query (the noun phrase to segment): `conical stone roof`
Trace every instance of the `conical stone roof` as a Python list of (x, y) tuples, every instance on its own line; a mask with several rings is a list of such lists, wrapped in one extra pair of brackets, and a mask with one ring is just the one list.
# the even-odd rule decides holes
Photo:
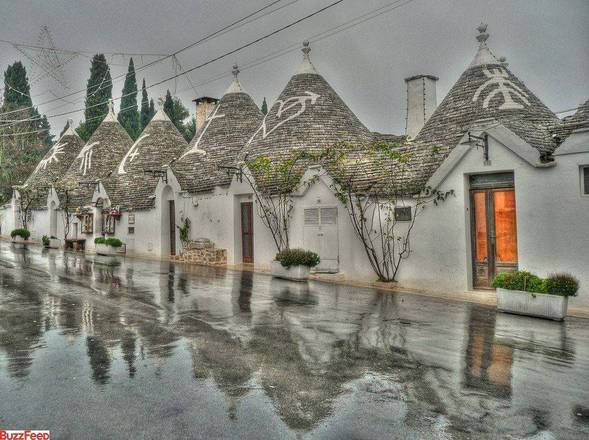
[(47, 195), (50, 187), (56, 183), (67, 171), (78, 154), (84, 145), (83, 141), (78, 135), (73, 128), (73, 121), (68, 120), (65, 132), (62, 135), (45, 155), (25, 182), (25, 186), (33, 188), (38, 195), (32, 204), (32, 209), (41, 209), (45, 207)]
[(111, 176), (102, 181), (112, 205), (125, 210), (140, 209), (151, 209), (154, 205), (154, 192), (160, 176), (149, 175), (144, 171), (155, 170), (162, 170), (163, 166), (168, 164), (175, 159), (179, 158), (188, 145), (183, 136), (161, 108), (155, 115), (115, 168)]
[(244, 91), (238, 79), (239, 69), (235, 65), (233, 71), (235, 78), (215, 108), (208, 117), (205, 125), (201, 131), (197, 133), (184, 153), (172, 166), (173, 171), (184, 191), (194, 193), (212, 190), (216, 186), (225, 186), (231, 184), (231, 176), (218, 167), (235, 163), (237, 155), (244, 145), (260, 125), (263, 115), (249, 94)]
[(61, 199), (62, 190), (68, 189), (68, 204), (72, 207), (80, 207), (91, 203), (94, 188), (91, 184), (85, 185), (80, 185), (81, 182), (95, 182), (108, 176), (115, 168), (133, 143), (131, 139), (114, 114), (111, 101), (108, 114), (75, 158), (68, 170), (58, 184)]
[[(249, 161), (264, 157), (272, 161), (279, 161), (292, 157), (293, 151), (300, 150), (317, 153), (339, 142), (365, 145), (373, 140), (373, 135), (359, 120), (330, 85), (315, 69), (309, 58), (310, 47), (306, 41), (303, 48), (304, 60), (298, 71), (290, 80), (263, 120), (261, 125), (246, 145), (240, 158)], [(304, 167), (294, 171), (302, 174)]]
[(418, 134), (413, 145), (403, 148), (412, 157), (406, 168), (405, 178), (423, 183), (428, 179), (473, 124), (477, 121), (491, 119), (503, 125), (539, 151), (542, 157), (547, 157), (555, 150), (556, 144), (549, 131), (561, 121), (508, 69), (504, 59), (498, 61), (486, 45), (487, 36), (486, 25), (481, 25), (478, 29), (479, 48), (472, 62), (454, 85)]

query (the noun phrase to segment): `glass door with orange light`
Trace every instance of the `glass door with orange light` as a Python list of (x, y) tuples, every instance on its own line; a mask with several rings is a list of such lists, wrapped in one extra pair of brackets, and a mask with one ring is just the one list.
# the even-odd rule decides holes
[(513, 176), (510, 172), (496, 175), (471, 176), (471, 211), (473, 267), (473, 288), (490, 288), (494, 276), (500, 272), (517, 270), (518, 264), (517, 234), (515, 193), (513, 186)]

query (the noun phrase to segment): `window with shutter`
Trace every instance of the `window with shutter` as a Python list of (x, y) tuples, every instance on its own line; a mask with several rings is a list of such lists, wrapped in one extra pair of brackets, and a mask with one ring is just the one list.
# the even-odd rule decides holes
[(337, 208), (321, 208), (321, 224), (323, 225), (332, 224), (336, 224), (337, 222)]
[(317, 208), (310, 208), (304, 210), (304, 221), (305, 225), (318, 225), (319, 223), (319, 209)]

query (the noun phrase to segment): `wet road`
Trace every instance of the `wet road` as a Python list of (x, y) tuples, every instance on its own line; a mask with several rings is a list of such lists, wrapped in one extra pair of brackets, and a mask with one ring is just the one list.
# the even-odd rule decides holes
[(222, 269), (47, 251), (33, 245), (24, 251), (2, 241), (0, 251), (0, 428), (51, 429), (54, 438), (207, 438), (433, 438), (589, 438), (589, 320), (571, 318), (562, 323), (496, 313), (493, 308), (416, 296), (314, 282), (304, 285), (273, 279), (266, 275), (235, 272)]

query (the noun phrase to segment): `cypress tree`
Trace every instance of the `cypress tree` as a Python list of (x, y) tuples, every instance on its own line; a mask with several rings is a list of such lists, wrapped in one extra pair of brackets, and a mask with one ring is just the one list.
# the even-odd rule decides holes
[(122, 92), (120, 110), (118, 115), (118, 119), (121, 124), (126, 130), (129, 135), (132, 139), (136, 139), (140, 132), (140, 120), (137, 103), (137, 93), (138, 93), (133, 59), (130, 58), (128, 69)]
[[(3, 102), (0, 108), (0, 133), (2, 141), (0, 145), (0, 203), (6, 202), (12, 196), (12, 186), (22, 184), (34, 169), (39, 161), (51, 145), (53, 137), (50, 132), (50, 125), (45, 115), (41, 116), (38, 111), (33, 105), (30, 95), (30, 87), (25, 68), (21, 62), (18, 61), (8, 67), (4, 74), (4, 85)], [(17, 120), (22, 122), (11, 122)]]
[(265, 116), (268, 112), (268, 108), (265, 96), (263, 99), (263, 102), (261, 107), (261, 111)]
[(174, 124), (175, 126), (176, 124), (174, 112), (174, 103), (171, 94), (169, 90), (167, 90), (163, 106), (164, 111)]
[(150, 99), (149, 108), (149, 121), (155, 115), (156, 111), (155, 112), (155, 107), (153, 99)]
[(143, 79), (142, 86), (142, 92), (141, 111), (140, 115), (141, 123), (141, 130), (143, 130), (148, 124), (151, 119), (152, 115), (150, 113), (150, 105), (147, 92), (146, 87), (145, 79)]
[(32, 101), (30, 97), (30, 88), (26, 74), (26, 69), (20, 61), (16, 61), (13, 65), (9, 66), (4, 74), (4, 88), (3, 111), (9, 111), (25, 107), (32, 107)]
[(87, 83), (87, 89), (85, 105), (85, 121), (77, 131), (84, 140), (88, 140), (91, 135), (100, 124), (108, 112), (108, 102), (112, 97), (112, 81), (109, 67), (104, 54), (96, 54), (91, 61), (90, 76)]

